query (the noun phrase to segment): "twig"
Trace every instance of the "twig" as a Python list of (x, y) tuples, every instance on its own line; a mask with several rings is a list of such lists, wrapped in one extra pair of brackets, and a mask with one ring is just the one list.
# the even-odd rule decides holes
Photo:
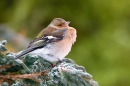
[(12, 65), (7, 64), (7, 65), (0, 66), (0, 70), (5, 69), (10, 67)]
[(35, 73), (29, 74), (20, 74), (16, 75), (12, 74), (4, 75), (0, 75), (0, 79), (3, 80), (7, 80), (8, 79), (12, 80), (23, 79), (30, 79), (34, 81), (40, 82), (41, 80), (36, 78), (36, 77), (47, 74), (49, 71), (45, 70), (45, 71)]

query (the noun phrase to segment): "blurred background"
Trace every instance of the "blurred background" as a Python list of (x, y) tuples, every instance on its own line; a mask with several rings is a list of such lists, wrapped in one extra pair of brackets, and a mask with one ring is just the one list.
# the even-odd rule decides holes
[(69, 21), (71, 21), (70, 26), (75, 27), (77, 30), (77, 36), (78, 34), (77, 40), (72, 49), (72, 50), (67, 57), (72, 59), (79, 65), (81, 65), (85, 67), (87, 72), (93, 75), (93, 79), (98, 82), (100, 86), (130, 86), (130, 30), (130, 0), (74, 0), (0, 0), (0, 40), (7, 40), (8, 42), (7, 46), (11, 52), (18, 52), (26, 48), (28, 44), (31, 40), (37, 36), (37, 34), (51, 22), (53, 18), (55, 18), (59, 17)]

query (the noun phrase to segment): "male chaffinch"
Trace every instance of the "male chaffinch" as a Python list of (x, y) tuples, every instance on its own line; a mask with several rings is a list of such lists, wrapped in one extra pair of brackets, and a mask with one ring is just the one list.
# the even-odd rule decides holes
[(71, 22), (68, 22), (61, 18), (54, 18), (52, 22), (44, 29), (43, 29), (35, 39), (30, 42), (26, 50), (25, 50), (14, 58), (15, 59), (16, 59), (22, 56), (31, 52), (32, 53), (38, 55), (47, 60), (51, 62), (59, 61), (60, 59), (60, 61), (70, 52), (72, 45), (76, 40), (76, 29), (72, 27), (69, 27), (69, 23)]

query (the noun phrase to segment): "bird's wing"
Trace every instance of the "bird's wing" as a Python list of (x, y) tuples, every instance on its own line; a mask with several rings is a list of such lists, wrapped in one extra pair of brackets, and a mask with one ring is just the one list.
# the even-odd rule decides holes
[(44, 35), (39, 38), (36, 38), (32, 41), (30, 42), (28, 47), (27, 48), (35, 46), (40, 46), (44, 47), (47, 43), (56, 42), (62, 40), (65, 36), (67, 29), (68, 28), (63, 28), (56, 30), (50, 33), (51, 34), (45, 34), (47, 33), (43, 34)]
[(34, 40), (29, 43), (29, 45), (26, 50), (25, 50), (21, 53), (19, 55), (15, 55), (17, 56), (13, 59), (16, 59), (24, 55), (37, 49), (42, 48), (45, 46), (46, 46), (46, 44), (59, 41), (63, 39), (65, 36), (65, 34), (67, 30), (66, 28), (61, 28), (63, 29), (59, 29), (54, 31), (49, 35), (43, 35), (43, 36), (39, 38), (35, 38)]
[(60, 29), (53, 31), (50, 35), (57, 38), (56, 40), (55, 40), (56, 39), (52, 40), (52, 42), (55, 41), (54, 42), (62, 40), (65, 36), (68, 29), (67, 28), (64, 28)]

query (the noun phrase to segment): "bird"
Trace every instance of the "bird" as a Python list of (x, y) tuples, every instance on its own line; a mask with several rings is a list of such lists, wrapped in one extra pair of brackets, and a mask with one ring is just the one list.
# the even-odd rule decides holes
[(40, 32), (36, 38), (29, 43), (28, 47), (19, 54), (14, 57), (15, 60), (22, 56), (27, 54), (30, 53), (38, 55), (44, 59), (50, 62), (53, 62), (62, 61), (64, 57), (68, 55), (68, 54), (71, 50), (72, 46), (76, 40), (77, 36), (77, 32), (75, 28), (69, 26), (70, 22), (68, 21), (63, 20), (65, 19), (59, 18), (54, 18), (48, 26)]

